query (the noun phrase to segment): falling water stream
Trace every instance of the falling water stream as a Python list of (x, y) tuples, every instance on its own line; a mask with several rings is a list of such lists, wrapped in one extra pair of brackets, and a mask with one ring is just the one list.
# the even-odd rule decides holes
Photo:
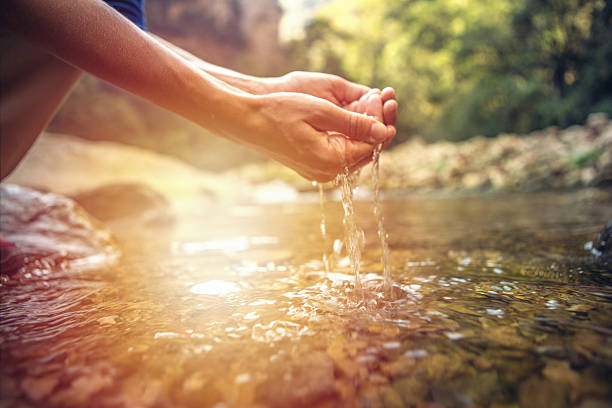
[[(324, 193), (322, 184), (318, 184), (319, 198), (320, 205), (321, 209), (321, 214), (320, 229), (324, 248), (322, 258), (323, 263), (326, 273), (329, 273), (329, 261), (327, 253), (328, 249), (328, 244), (326, 228), (326, 222), (324, 200)], [(316, 185), (316, 182), (312, 183)]]
[[(355, 279), (355, 290), (357, 298), (363, 297), (360, 273), (361, 250), (365, 243), (365, 233), (356, 225), (353, 202), (354, 183), (357, 178), (356, 174), (351, 174), (346, 166), (343, 174), (337, 175), (335, 182), (341, 189), (344, 216), (343, 221), (345, 235), (344, 239)], [(382, 148), (382, 144), (378, 144), (373, 151), (372, 181), (374, 192), (374, 213), (377, 224), (377, 233), (380, 241), (381, 253), (381, 262), (383, 270), (383, 290), (386, 297), (391, 300), (392, 294), (392, 281), (390, 271), (388, 236), (384, 227), (384, 216), (380, 202), (379, 173), (379, 161)], [(323, 186), (318, 183), (319, 198), (321, 213), (320, 229), (325, 248), (327, 248), (326, 222), (324, 208)], [(329, 273), (329, 260), (327, 254), (327, 249), (324, 249), (322, 258), (326, 273)], [(317, 186), (316, 181), (312, 185)]]
[(348, 168), (345, 167), (344, 172), (336, 177), (336, 183), (341, 187), (342, 203), (344, 214), (343, 220), (345, 235), (345, 244), (355, 278), (355, 294), (358, 299), (363, 297), (360, 273), (361, 248), (365, 242), (365, 236), (363, 231), (356, 225), (353, 202), (354, 175), (349, 172)]
[(377, 222), (377, 232), (380, 240), (381, 250), (381, 261), (383, 269), (384, 282), (383, 286), (385, 295), (388, 297), (392, 297), (392, 281), (390, 271), (390, 267), (389, 258), (390, 254), (389, 247), (387, 240), (388, 236), (384, 227), (384, 216), (380, 202), (379, 175), (379, 161), (382, 148), (382, 144), (378, 144), (374, 149), (373, 154), (373, 160), (372, 177), (374, 192), (374, 212)]
[[(375, 236), (378, 226), (370, 202), (350, 201), (354, 178), (341, 174), (343, 205), (325, 205), (325, 226), (330, 273), (325, 273), (321, 264), (321, 233), (315, 226), (323, 219), (316, 195), (302, 194), (295, 202), (257, 205), (199, 200), (178, 215), (175, 224), (144, 225), (136, 219), (111, 224), (124, 255), (116, 266), (85, 273), (67, 266), (41, 267), (12, 275), (0, 270), (0, 407), (125, 407), (246, 408), (371, 406), (418, 407), (607, 407), (612, 401), (612, 272), (592, 250), (593, 240), (612, 217), (612, 191), (594, 190), (467, 197), (421, 197), (398, 192), (384, 196), (385, 228), (392, 239), (393, 301), (382, 294), (380, 243), (372, 238), (364, 248), (356, 220), (367, 236)], [(347, 258), (339, 257), (343, 229), (350, 230), (363, 297), (355, 302), (353, 267)], [(61, 231), (48, 238), (61, 240), (73, 231)]]

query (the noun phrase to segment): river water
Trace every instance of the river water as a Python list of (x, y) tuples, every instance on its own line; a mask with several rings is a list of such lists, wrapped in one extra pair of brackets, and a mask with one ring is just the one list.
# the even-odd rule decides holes
[[(182, 215), (174, 226), (123, 229), (117, 233), (125, 255), (117, 267), (85, 274), (53, 271), (3, 282), (1, 306), (1, 406), (184, 407), (403, 407), (604, 407), (612, 405), (612, 273), (585, 248), (612, 216), (609, 193), (587, 190), (574, 193), (545, 193), (472, 198), (416, 197), (399, 194), (382, 196), (394, 297), (384, 297), (380, 243), (370, 195), (362, 190), (354, 204), (355, 221), (365, 233), (360, 268), (364, 297), (356, 301), (351, 265), (345, 251), (328, 247), (344, 237), (343, 212), (337, 192), (328, 193), (324, 204), (327, 240), (320, 235), (321, 211), (318, 194), (304, 195), (299, 202), (268, 205), (222, 205), (202, 207)], [(327, 274), (321, 257), (325, 252), (330, 270)]]

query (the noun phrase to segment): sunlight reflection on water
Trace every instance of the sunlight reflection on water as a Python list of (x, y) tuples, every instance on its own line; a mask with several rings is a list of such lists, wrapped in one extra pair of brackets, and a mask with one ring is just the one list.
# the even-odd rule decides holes
[[(324, 248), (343, 234), (340, 203), (330, 203), (327, 209), (328, 244), (321, 239), (319, 202), (258, 207), (232, 213), (231, 208), (219, 208), (214, 215), (186, 216), (175, 230), (144, 234), (134, 242), (119, 266), (87, 275), (34, 274), (2, 288), (0, 332), (2, 340), (2, 403), (8, 406), (80, 406), (94, 400), (99, 406), (188, 407), (380, 406), (385, 400), (408, 406), (449, 401), (448, 406), (461, 406), (461, 400), (476, 406), (517, 406), (523, 383), (536, 382), (551, 389), (559, 378), (581, 378), (558, 389), (563, 398), (612, 400), (605, 367), (610, 367), (612, 294), (608, 275), (584, 254), (584, 244), (610, 214), (607, 208), (580, 209), (560, 205), (558, 196), (493, 200), (385, 201), (395, 296), (393, 302), (382, 296), (383, 272), (380, 247), (374, 238), (362, 249), (364, 298), (354, 298), (354, 277), (344, 247)], [(371, 238), (377, 234), (369, 203), (356, 203), (357, 220)], [(330, 256), (330, 272), (326, 274), (321, 255), (326, 248)]]
[(223, 296), (231, 293), (240, 292), (240, 286), (233, 282), (224, 281), (220, 280), (212, 280), (207, 282), (201, 283), (195, 285), (190, 288), (190, 292), (197, 294), (206, 295), (214, 295)]

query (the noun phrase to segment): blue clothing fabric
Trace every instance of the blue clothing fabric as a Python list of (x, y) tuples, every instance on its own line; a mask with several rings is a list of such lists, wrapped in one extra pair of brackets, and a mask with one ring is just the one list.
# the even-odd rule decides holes
[(146, 26), (144, 10), (144, 0), (105, 0), (103, 1), (112, 7), (139, 27), (144, 30), (146, 30)]

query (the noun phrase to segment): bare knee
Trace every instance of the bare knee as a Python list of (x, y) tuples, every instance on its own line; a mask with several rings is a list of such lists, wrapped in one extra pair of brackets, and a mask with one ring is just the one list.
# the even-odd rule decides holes
[(3, 51), (3, 57), (0, 62), (0, 104), (2, 108), (0, 112), (0, 178), (4, 178), (14, 169), (42, 131), (43, 131), (81, 75), (81, 71), (19, 37), (3, 31), (0, 36), (0, 47)]

